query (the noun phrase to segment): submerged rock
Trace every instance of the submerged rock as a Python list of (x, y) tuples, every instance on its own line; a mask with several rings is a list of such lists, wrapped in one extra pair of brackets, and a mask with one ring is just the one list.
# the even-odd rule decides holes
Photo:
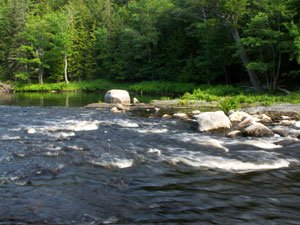
[(232, 125), (229, 119), (225, 114), (223, 111), (219, 111), (215, 112), (205, 112), (201, 114), (194, 117), (195, 121), (198, 123), (198, 127), (199, 131), (203, 132), (208, 131), (220, 129), (230, 129)]
[(130, 103), (130, 98), (129, 93), (125, 90), (111, 90), (107, 92), (106, 93), (104, 99), (105, 102), (108, 103), (116, 103), (125, 104), (129, 105)]
[(259, 137), (265, 137), (274, 136), (274, 135), (273, 131), (264, 125), (258, 122), (253, 122), (249, 125), (251, 126), (246, 127), (242, 132), (242, 133), (244, 136)]

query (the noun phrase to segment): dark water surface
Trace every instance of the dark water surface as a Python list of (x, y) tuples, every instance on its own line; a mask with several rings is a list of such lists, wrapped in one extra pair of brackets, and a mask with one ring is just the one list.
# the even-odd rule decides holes
[[(190, 129), (189, 124), (179, 120), (136, 117), (130, 114), (112, 114), (107, 110), (88, 110), (84, 108), (56, 106), (44, 102), (43, 106), (52, 105), (51, 107), (29, 106), (16, 106), (16, 102), (21, 105), (20, 99), (9, 106), (8, 99), (0, 108), (0, 224), (265, 224), (300, 224), (300, 146), (299, 141), (290, 137), (285, 138), (247, 139), (230, 139), (209, 134), (201, 134)], [(22, 101), (33, 102), (25, 97)], [(58, 102), (67, 100), (58, 98)]]

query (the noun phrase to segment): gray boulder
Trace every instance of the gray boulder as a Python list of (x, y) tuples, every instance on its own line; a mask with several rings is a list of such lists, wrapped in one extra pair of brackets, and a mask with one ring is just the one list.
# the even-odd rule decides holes
[(254, 122), (249, 125), (249, 126), (244, 129), (242, 133), (244, 136), (259, 137), (265, 137), (274, 136), (274, 135), (273, 131), (269, 129), (269, 128), (262, 124), (257, 122)]
[(130, 104), (130, 98), (129, 93), (125, 90), (109, 90), (111, 91), (107, 91), (105, 95), (104, 100), (107, 103), (116, 103), (125, 104)]
[(276, 134), (280, 135), (282, 137), (287, 137), (290, 133), (287, 129), (280, 127), (276, 127), (271, 130)]
[(203, 132), (212, 130), (223, 129), (230, 129), (232, 125), (230, 121), (223, 111), (219, 111), (215, 112), (207, 112), (201, 113), (201, 114), (194, 117), (194, 120), (198, 123), (198, 127), (199, 131)]

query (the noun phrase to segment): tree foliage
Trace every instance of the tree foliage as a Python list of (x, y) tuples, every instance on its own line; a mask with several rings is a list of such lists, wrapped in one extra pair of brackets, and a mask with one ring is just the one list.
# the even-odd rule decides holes
[(24, 0), (0, 0), (0, 79), (5, 80), (24, 80), (28, 82), (53, 82), (64, 81), (108, 78), (112, 80), (131, 81), (153, 80), (204, 83), (241, 83), (250, 84), (257, 90), (264, 88), (272, 90), (285, 83), (288, 76), (296, 81), (300, 74), (300, 8), (298, 0), (151, 0), (60, 0), (46, 1)]

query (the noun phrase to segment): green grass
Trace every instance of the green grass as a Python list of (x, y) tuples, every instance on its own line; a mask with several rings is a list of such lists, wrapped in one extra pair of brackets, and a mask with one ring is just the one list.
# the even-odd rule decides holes
[(29, 84), (17, 82), (13, 83), (15, 91), (26, 91), (30, 92), (41, 91), (105, 91), (111, 89), (122, 89), (139, 93), (141, 92), (148, 93), (156, 93), (183, 94), (186, 92), (194, 90), (196, 87), (194, 84), (190, 83), (169, 82), (163, 81), (145, 81), (133, 84), (124, 82), (122, 83), (118, 83), (103, 79), (98, 79), (98, 80), (78, 82), (70, 82), (69, 86), (65, 82), (55, 83), (46, 83), (42, 85), (38, 84)]
[(166, 81), (144, 81), (132, 85), (129, 87), (131, 91), (141, 92), (150, 93), (160, 93), (179, 94), (184, 94), (184, 93), (192, 91), (198, 87), (195, 84), (191, 83), (170, 82)]
[(103, 79), (99, 79), (97, 80), (90, 81), (76, 82), (70, 82), (69, 86), (65, 82), (55, 83), (35, 84), (29, 84), (17, 82), (13, 83), (14, 89), (16, 91), (34, 92), (39, 91), (105, 91), (111, 89), (127, 89), (130, 84), (122, 83), (117, 83), (113, 82)]
[(183, 100), (201, 100), (210, 102), (213, 101), (219, 101), (219, 106), (225, 113), (232, 109), (237, 109), (243, 106), (251, 106), (257, 103), (260, 105), (268, 106), (277, 103), (300, 103), (300, 91), (289, 94), (288, 95), (280, 93), (243, 93), (243, 90), (240, 88), (227, 85), (222, 86), (220, 85), (216, 86), (200, 85), (197, 89), (193, 90), (190, 94), (189, 92), (185, 93), (181, 98)]

